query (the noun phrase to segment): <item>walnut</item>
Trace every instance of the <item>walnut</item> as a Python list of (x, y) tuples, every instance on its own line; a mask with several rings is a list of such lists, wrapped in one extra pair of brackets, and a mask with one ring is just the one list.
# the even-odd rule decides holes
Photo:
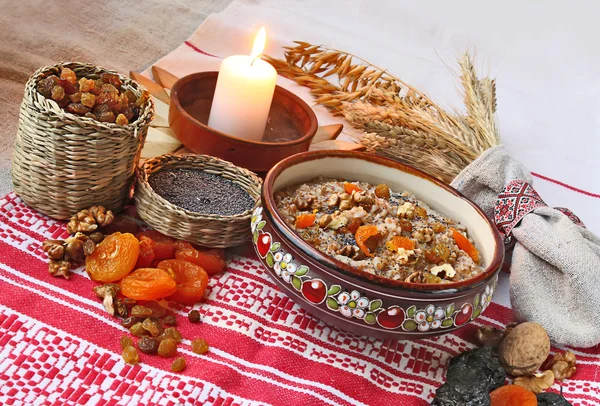
[(420, 228), (413, 231), (411, 235), (416, 240), (421, 243), (425, 243), (431, 241), (434, 235), (433, 229), (425, 227), (424, 228)]
[(423, 272), (419, 271), (416, 271), (412, 273), (405, 279), (405, 282), (418, 283), (425, 283), (424, 275)]
[(551, 387), (554, 383), (555, 377), (552, 371), (548, 370), (541, 373), (525, 376), (516, 377), (513, 384), (521, 386), (529, 391), (538, 394)]
[(399, 218), (405, 218), (412, 219), (414, 216), (414, 212), (415, 206), (411, 203), (406, 201), (403, 205), (399, 206), (396, 213)]
[(337, 194), (333, 194), (328, 198), (327, 202), (328, 206), (333, 207), (338, 205), (340, 198)]
[(68, 238), (66, 241), (65, 259), (73, 262), (74, 263), (81, 263), (85, 261), (85, 257), (89, 255), (94, 251), (95, 247), (95, 243), (86, 235), (82, 233), (78, 232), (73, 236)]
[(114, 219), (114, 215), (111, 210), (107, 210), (102, 206), (93, 206), (88, 210), (94, 218), (96, 223), (99, 227), (103, 227), (108, 225), (112, 223)]
[(49, 273), (53, 276), (61, 276), (66, 279), (70, 279), (70, 274), (71, 264), (69, 261), (61, 260), (51, 260), (49, 263)]
[(528, 375), (539, 369), (542, 364), (548, 356), (550, 348), (550, 341), (547, 333), (542, 326), (534, 322), (527, 322), (518, 325), (512, 329), (512, 331), (506, 335), (499, 348), (499, 360), (504, 369), (511, 375), (516, 376), (521, 376)]
[(318, 223), (321, 228), (327, 227), (331, 222), (332, 220), (332, 216), (328, 214), (325, 214), (320, 218)]
[(370, 206), (374, 204), (375, 203), (375, 199), (367, 194), (363, 192), (353, 192), (352, 196), (352, 200), (353, 202), (362, 206)]
[(344, 246), (344, 247), (337, 251), (337, 254), (348, 257), (353, 259), (357, 256), (360, 251), (358, 247), (357, 246), (349, 245)]
[(107, 210), (102, 206), (92, 206), (91, 208), (82, 210), (73, 216), (71, 218), (67, 226), (67, 230), (70, 234), (74, 234), (78, 232), (87, 233), (93, 233), (100, 227), (108, 226), (114, 219), (114, 215), (111, 210)]
[(65, 241), (61, 240), (47, 240), (42, 243), (42, 248), (47, 254), (49, 259), (54, 260), (61, 260), (64, 258), (65, 250)]
[(566, 378), (571, 378), (575, 374), (576, 370), (576, 356), (570, 351), (566, 351), (563, 353), (559, 353), (555, 354), (553, 358), (548, 362), (547, 368), (553, 372), (556, 380), (562, 380)]
[[(114, 304), (114, 300), (116, 296), (120, 289), (118, 285), (112, 283), (94, 287), (93, 289), (97, 296), (103, 299), (103, 305), (106, 310), (109, 314), (114, 315), (115, 313)], [(118, 307), (118, 310), (122, 311), (123, 310)]]
[(341, 200), (339, 207), (340, 210), (348, 210), (352, 208), (352, 203), (350, 199), (345, 199), (347, 200)]

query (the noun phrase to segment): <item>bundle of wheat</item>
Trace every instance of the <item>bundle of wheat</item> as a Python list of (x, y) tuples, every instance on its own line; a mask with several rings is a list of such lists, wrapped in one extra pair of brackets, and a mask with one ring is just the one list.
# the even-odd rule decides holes
[(285, 60), (264, 56), (282, 75), (300, 84), (308, 87), (318, 103), (324, 105), (337, 115), (343, 115), (350, 124), (364, 133), (358, 141), (374, 152), (412, 165), (448, 183), (465, 167), (484, 151), (500, 143), (495, 123), (496, 98), (494, 80), (487, 78), (479, 79), (476, 74), (470, 54), (466, 53), (460, 58), (461, 82), (467, 113), (445, 110), (425, 94), (402, 81), (388, 72), (354, 55), (327, 47), (297, 41), (295, 47), (286, 47)]

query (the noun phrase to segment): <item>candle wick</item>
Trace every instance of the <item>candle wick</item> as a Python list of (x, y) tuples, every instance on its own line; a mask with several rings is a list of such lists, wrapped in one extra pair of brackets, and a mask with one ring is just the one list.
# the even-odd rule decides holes
[(262, 56), (262, 54), (258, 54), (255, 58), (253, 58), (251, 62), (251, 66), (253, 66), (254, 62)]

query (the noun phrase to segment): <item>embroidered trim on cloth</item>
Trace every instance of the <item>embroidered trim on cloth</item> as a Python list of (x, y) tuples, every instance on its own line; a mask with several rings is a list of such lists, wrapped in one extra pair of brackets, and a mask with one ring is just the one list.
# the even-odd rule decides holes
[[(494, 221), (497, 227), (504, 238), (506, 244), (510, 244), (512, 239), (512, 230), (522, 219), (527, 214), (540, 207), (547, 207), (547, 205), (530, 184), (522, 180), (513, 180), (507, 184), (503, 192), (499, 194), (494, 210)], [(563, 213), (576, 224), (585, 227), (582, 221), (572, 212), (565, 208), (555, 208)]]

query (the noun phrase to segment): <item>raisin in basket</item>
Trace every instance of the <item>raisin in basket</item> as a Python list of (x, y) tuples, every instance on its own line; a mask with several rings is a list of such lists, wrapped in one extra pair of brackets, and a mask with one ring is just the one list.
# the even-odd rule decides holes
[(36, 88), (39, 81), (50, 75), (60, 76), (61, 67), (71, 68), (79, 77), (98, 79), (102, 73), (118, 74), (124, 89), (131, 90), (138, 98), (144, 90), (139, 84), (116, 72), (92, 65), (75, 62), (68, 62), (38, 69), (28, 80), (20, 110), (18, 129), (13, 151), (12, 166), (12, 178), (15, 191), (25, 203), (48, 216), (58, 219), (65, 219), (82, 209), (95, 205), (102, 205), (109, 209), (117, 211), (123, 207), (129, 198), (132, 185), (135, 179), (135, 172), (150, 122), (154, 116), (154, 106), (150, 97), (140, 108), (137, 120), (125, 125), (103, 122), (69, 113), (63, 110), (54, 100), (44, 97)]
[(147, 160), (138, 170), (138, 179), (134, 196), (138, 215), (149, 225), (162, 233), (172, 237), (189, 241), (206, 247), (217, 248), (226, 248), (241, 244), (249, 240), (251, 236), (250, 225), (253, 208), (239, 214), (228, 216), (192, 212), (174, 205), (156, 193), (149, 183), (149, 177), (154, 173), (166, 167), (175, 168), (197, 169), (228, 179), (246, 191), (255, 202), (254, 207), (259, 202), (262, 183), (261, 179), (249, 170), (236, 166), (231, 163), (211, 156), (192, 154), (182, 155), (168, 154)]

